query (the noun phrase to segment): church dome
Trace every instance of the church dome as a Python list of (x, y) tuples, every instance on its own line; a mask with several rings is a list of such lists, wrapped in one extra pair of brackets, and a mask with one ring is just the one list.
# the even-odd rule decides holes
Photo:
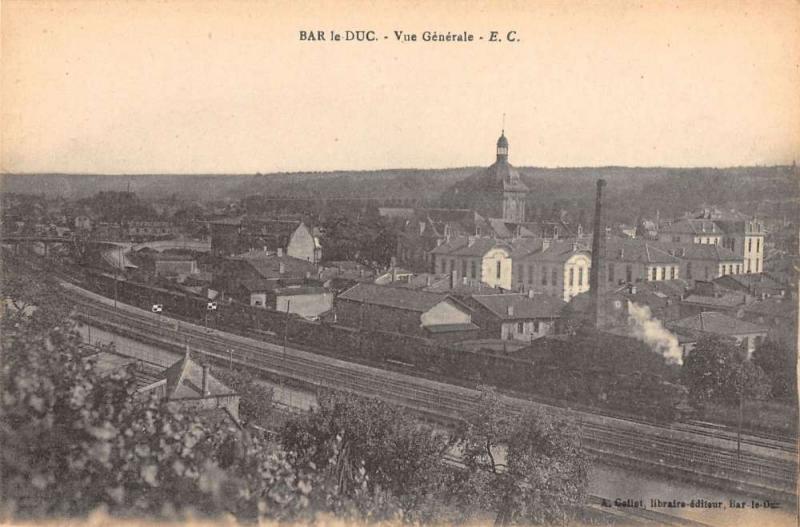
[(503, 132), (501, 135), (498, 139), (497, 142), (497, 147), (499, 148), (503, 148), (508, 149), (508, 141)]

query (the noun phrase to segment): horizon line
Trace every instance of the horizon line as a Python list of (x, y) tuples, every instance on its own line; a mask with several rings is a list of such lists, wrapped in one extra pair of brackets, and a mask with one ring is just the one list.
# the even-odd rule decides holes
[[(407, 167), (360, 169), (333, 169), (277, 171), (263, 172), (259, 171), (253, 172), (123, 172), (74, 172), (40, 171), (0, 172), (0, 177), (9, 176), (82, 176), (86, 177), (97, 176), (110, 177), (123, 176), (216, 176), (220, 177), (233, 176), (256, 176), (289, 175), (322, 174), (354, 172), (356, 173), (398, 171), (435, 171), (477, 169), (486, 168), (479, 165), (466, 165), (447, 167)], [(727, 170), (734, 169), (779, 168), (791, 168), (796, 167), (796, 162), (789, 164), (765, 164), (717, 166), (711, 165), (598, 165), (594, 166), (588, 165), (561, 166), (511, 165), (518, 169), (558, 170), (569, 169), (659, 169), (678, 170), (701, 169)]]

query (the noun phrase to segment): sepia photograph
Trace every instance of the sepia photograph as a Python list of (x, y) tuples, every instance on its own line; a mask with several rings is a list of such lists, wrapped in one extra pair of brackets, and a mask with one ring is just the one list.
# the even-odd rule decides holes
[(25, 526), (257, 525), (358, 526), (798, 526), (798, 346), (800, 342), (800, 3), (796, 0), (541, 0), (1, 0), (0, 16), (0, 524)]

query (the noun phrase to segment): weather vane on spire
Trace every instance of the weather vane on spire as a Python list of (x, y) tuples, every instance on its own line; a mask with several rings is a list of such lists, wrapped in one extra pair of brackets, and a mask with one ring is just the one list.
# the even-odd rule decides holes
[(504, 135), (505, 121), (505, 113), (503, 113), (502, 116), (502, 122), (501, 135)]

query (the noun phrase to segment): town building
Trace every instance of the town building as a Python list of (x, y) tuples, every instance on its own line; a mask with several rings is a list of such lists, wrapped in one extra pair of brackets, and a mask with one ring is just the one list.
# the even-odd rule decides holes
[(226, 258), (220, 262), (214, 272), (212, 287), (218, 291), (222, 291), (244, 303), (250, 304), (251, 296), (255, 282), (259, 288), (267, 287), (263, 284), (270, 283), (273, 289), (290, 285), (307, 284), (308, 280), (318, 277), (318, 269), (316, 265), (310, 262), (285, 255), (281, 251), (279, 254), (257, 253), (244, 257), (238, 257)]
[(492, 238), (486, 238), (474, 236), (461, 236), (450, 239), (431, 251), (433, 262), (433, 272), (443, 274), (450, 274), (455, 272), (458, 279), (466, 278), (482, 282), (490, 286), (511, 290), (512, 286), (512, 247), (510, 243)]
[(583, 240), (555, 240), (539, 238), (531, 240), (520, 240), (514, 243), (513, 260), (513, 283), (515, 289), (523, 291), (532, 290), (536, 293), (552, 296), (567, 302), (577, 295), (589, 290), (589, 277), (591, 266), (591, 254)]
[(749, 357), (767, 336), (769, 330), (765, 327), (732, 317), (719, 312), (707, 311), (666, 324), (668, 328), (677, 335), (684, 359), (693, 350), (698, 340), (705, 335), (712, 335), (718, 337), (733, 338), (739, 344), (743, 345)]
[(677, 244), (669, 242), (664, 243), (658, 242), (657, 246), (661, 249), (678, 258), (680, 262), (679, 277), (689, 280), (699, 280), (708, 281), (723, 276), (745, 272), (743, 258), (729, 249), (716, 244)]
[(720, 287), (732, 291), (746, 293), (757, 298), (783, 297), (790, 293), (790, 288), (784, 284), (774, 279), (765, 273), (756, 273), (752, 274), (730, 274), (716, 278), (713, 282)]
[(334, 302), (335, 318), (336, 322), (341, 325), (369, 331), (382, 331), (398, 333), (405, 335), (448, 341), (459, 341), (475, 338), (479, 328), (473, 323), (471, 310), (448, 294), (426, 292), (407, 288), (392, 287), (360, 283), (337, 296)]
[(221, 219), (209, 222), (211, 237), (211, 252), (217, 256), (232, 256), (252, 251), (260, 251), (276, 253), (280, 250), (283, 254), (309, 262), (316, 263), (320, 261), (322, 256), (320, 240), (304, 222), (297, 220), (265, 219), (245, 217)]
[(740, 306), (737, 312), (737, 317), (745, 321), (763, 326), (768, 328), (768, 338), (778, 342), (790, 349), (797, 350), (798, 341), (798, 300), (794, 298), (775, 296)]
[(681, 262), (678, 257), (659, 247), (656, 243), (641, 239), (626, 239), (611, 237), (606, 241), (606, 250), (607, 280), (611, 287), (621, 284), (628, 284), (640, 282), (651, 282), (681, 279)]
[(242, 285), (250, 294), (250, 305), (254, 307), (295, 314), (310, 319), (316, 319), (323, 314), (331, 310), (333, 306), (333, 291), (320, 286), (300, 284), (281, 286), (274, 281), (264, 280), (243, 281)]
[(527, 342), (555, 332), (556, 326), (562, 315), (562, 310), (566, 304), (560, 298), (544, 295), (535, 295), (531, 289), (528, 293), (477, 294), (464, 299), (465, 304), (473, 308), (473, 322), (480, 327), (480, 338), (523, 341)]

